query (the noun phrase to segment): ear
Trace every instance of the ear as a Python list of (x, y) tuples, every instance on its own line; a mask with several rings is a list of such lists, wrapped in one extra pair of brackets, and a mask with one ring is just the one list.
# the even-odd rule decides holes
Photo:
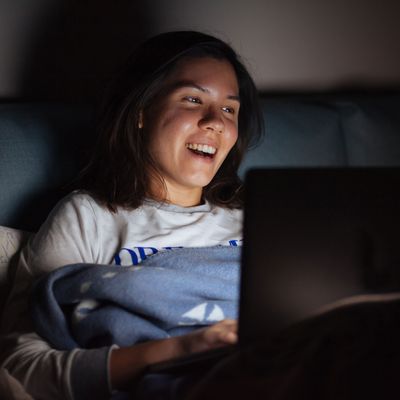
[(138, 124), (138, 128), (141, 129), (142, 129), (144, 124), (143, 123), (143, 110), (140, 110), (139, 113)]

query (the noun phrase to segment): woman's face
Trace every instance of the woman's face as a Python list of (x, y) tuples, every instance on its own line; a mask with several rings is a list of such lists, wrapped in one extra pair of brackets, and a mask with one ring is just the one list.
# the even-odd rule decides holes
[[(150, 136), (150, 152), (167, 187), (166, 199), (174, 204), (191, 205), (200, 203), (202, 190), (212, 179), (236, 142), (238, 134), (239, 92), (236, 75), (233, 68), (229, 62), (207, 57), (201, 58), (189, 58), (179, 61), (168, 75), (156, 100), (145, 112), (142, 119), (143, 127)], [(157, 180), (151, 181), (151, 192), (154, 197), (163, 197), (161, 188)]]

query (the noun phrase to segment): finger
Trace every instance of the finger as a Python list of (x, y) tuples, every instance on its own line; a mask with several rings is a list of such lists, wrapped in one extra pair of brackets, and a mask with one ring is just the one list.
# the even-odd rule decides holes
[(232, 344), (236, 343), (238, 339), (237, 336), (237, 325), (234, 321), (234, 323), (223, 322), (215, 325), (211, 327), (205, 332), (207, 341), (211, 345), (228, 344)]
[(214, 325), (215, 326), (224, 326), (232, 328), (237, 330), (237, 327), (238, 325), (236, 320), (225, 319), (227, 320), (223, 320)]
[(238, 339), (238, 336), (236, 332), (232, 331), (221, 332), (220, 340), (224, 343), (229, 344), (233, 344), (237, 343)]

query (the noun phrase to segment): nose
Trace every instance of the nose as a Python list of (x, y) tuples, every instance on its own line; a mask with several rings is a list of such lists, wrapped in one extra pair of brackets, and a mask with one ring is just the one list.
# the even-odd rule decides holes
[(213, 131), (217, 133), (223, 133), (225, 126), (224, 122), (220, 115), (218, 110), (212, 109), (211, 108), (207, 110), (207, 111), (203, 116), (199, 122), (199, 127), (204, 130), (211, 131)]

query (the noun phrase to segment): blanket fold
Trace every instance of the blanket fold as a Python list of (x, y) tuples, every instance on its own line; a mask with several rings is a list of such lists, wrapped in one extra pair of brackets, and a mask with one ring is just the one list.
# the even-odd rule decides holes
[(203, 248), (180, 248), (160, 252), (150, 257), (137, 266), (124, 267), (111, 265), (83, 264), (68, 265), (54, 271), (38, 280), (34, 286), (32, 297), (32, 315), (36, 331), (57, 349), (91, 348), (111, 345), (128, 346), (142, 341), (165, 338), (186, 333), (194, 329), (214, 323), (227, 318), (237, 319), (239, 284), (240, 247), (218, 246)]

